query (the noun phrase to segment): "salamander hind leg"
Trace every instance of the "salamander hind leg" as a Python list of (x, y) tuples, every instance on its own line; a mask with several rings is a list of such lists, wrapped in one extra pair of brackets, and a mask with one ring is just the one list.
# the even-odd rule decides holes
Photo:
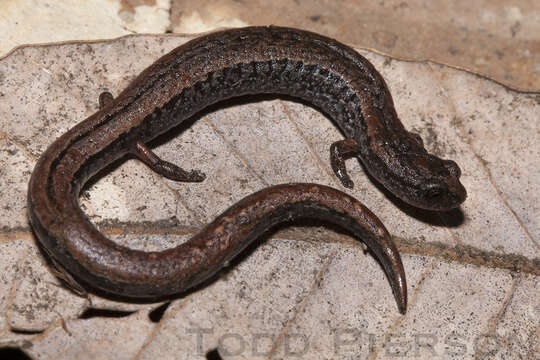
[(356, 140), (350, 139), (345, 139), (333, 143), (330, 147), (330, 160), (332, 168), (335, 174), (342, 183), (344, 187), (351, 189), (354, 187), (354, 184), (347, 172), (345, 162), (346, 159), (351, 157), (359, 153), (359, 148), (358, 144)]
[(102, 92), (99, 96), (99, 108), (100, 110), (107, 106), (108, 104), (112, 103), (113, 99), (114, 99), (112, 94), (110, 92), (106, 91), (104, 92)]
[(204, 173), (199, 170), (195, 170), (187, 171), (181, 168), (176, 165), (161, 159), (139, 140), (135, 145), (133, 152), (137, 157), (154, 171), (159, 174), (171, 180), (185, 182), (201, 182), (205, 180), (206, 176)]
[[(206, 176), (203, 172), (196, 170), (187, 171), (181, 168), (176, 165), (161, 159), (154, 153), (142, 142), (138, 141), (135, 145), (132, 151), (139, 159), (157, 173), (171, 180), (185, 182), (201, 182), (205, 180)], [(112, 94), (107, 91), (100, 93), (99, 100), (99, 108), (102, 109), (112, 103), (114, 99)]]

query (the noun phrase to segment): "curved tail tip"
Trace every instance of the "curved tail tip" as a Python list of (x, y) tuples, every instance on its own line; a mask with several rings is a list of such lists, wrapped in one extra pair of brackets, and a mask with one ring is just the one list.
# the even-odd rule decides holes
[(407, 307), (407, 300), (406, 296), (398, 296), (396, 299), (398, 307), (400, 313), (404, 315), (406, 313)]
[(398, 308), (398, 309), (401, 314), (405, 314), (407, 309), (408, 296), (407, 295), (407, 288), (404, 271), (401, 265), (400, 267), (402, 269), (395, 274), (396, 278), (392, 282), (392, 288)]

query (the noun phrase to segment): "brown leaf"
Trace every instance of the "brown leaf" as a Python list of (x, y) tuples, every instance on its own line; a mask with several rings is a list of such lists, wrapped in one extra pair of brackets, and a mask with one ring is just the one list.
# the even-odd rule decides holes
[[(92, 296), (92, 304), (62, 288), (37, 249), (26, 219), (26, 188), (33, 164), (53, 139), (97, 110), (98, 94), (106, 89), (117, 95), (133, 77), (166, 52), (188, 40), (181, 36), (137, 36), (102, 42), (21, 47), (0, 61), (0, 190), (4, 196), (0, 209), (2, 262), (0, 343), (22, 345), (26, 352), (44, 358), (117, 357), (121, 349), (131, 349), (123, 357), (202, 358), (214, 349), (225, 358), (287, 357), (326, 358), (359, 355), (384, 358), (396, 354), (425, 357), (461, 352), (470, 356), (492, 350), (494, 339), (500, 339), (500, 352), (516, 351), (526, 355), (535, 351), (534, 333), (539, 319), (539, 252), (540, 136), (538, 129), (540, 94), (515, 92), (476, 75), (430, 63), (401, 62), (361, 50), (384, 76), (391, 89), (399, 116), (407, 128), (420, 133), (431, 152), (458, 161), (469, 196), (459, 212), (435, 214), (413, 209), (389, 197), (367, 178), (356, 159), (348, 162), (356, 188), (351, 193), (379, 215), (395, 238), (402, 252), (409, 285), (409, 310), (406, 316), (399, 316), (388, 282), (377, 262), (363, 252), (359, 242), (322, 227), (293, 227), (282, 229), (259, 241), (216, 280), (172, 303), (157, 325), (148, 320), (148, 312), (161, 304), (128, 304)], [(189, 127), (183, 126), (159, 141), (156, 151), (164, 158), (187, 168), (199, 168), (209, 176), (202, 184), (177, 183), (161, 178), (136, 160), (128, 160), (94, 183), (80, 198), (87, 215), (109, 236), (124, 245), (147, 250), (175, 247), (242, 197), (269, 185), (287, 182), (315, 182), (341, 188), (328, 166), (329, 145), (342, 137), (330, 121), (314, 109), (289, 100), (264, 98), (261, 102), (241, 99), (205, 112)], [(77, 318), (88, 308), (96, 309), (97, 318)]]

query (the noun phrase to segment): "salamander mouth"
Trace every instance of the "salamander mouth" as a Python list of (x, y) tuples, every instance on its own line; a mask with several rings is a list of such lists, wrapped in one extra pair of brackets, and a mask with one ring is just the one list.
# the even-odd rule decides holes
[(396, 175), (401, 178), (402, 184), (401, 189), (398, 189), (403, 195), (402, 199), (410, 204), (423, 209), (434, 211), (447, 211), (459, 207), (465, 200), (467, 196), (466, 190), (460, 181), (461, 171), (456, 163), (451, 160), (442, 159), (434, 155), (426, 153), (405, 153), (400, 158), (404, 167)]
[(410, 183), (408, 188), (400, 188), (399, 191), (392, 191), (396, 194), (401, 194), (400, 198), (407, 203), (419, 208), (432, 211), (448, 211), (459, 207), (465, 201), (467, 194), (464, 187), (456, 177), (448, 177), (438, 182), (424, 183), (414, 185)]

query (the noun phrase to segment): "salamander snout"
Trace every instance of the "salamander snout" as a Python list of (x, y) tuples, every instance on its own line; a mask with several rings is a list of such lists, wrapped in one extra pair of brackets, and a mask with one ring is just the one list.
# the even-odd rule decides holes
[(422, 207), (430, 210), (445, 211), (456, 208), (465, 201), (467, 194), (466, 190), (460, 181), (461, 171), (459, 167), (454, 161), (448, 160), (441, 160), (442, 164), (441, 171), (435, 173), (421, 188)]
[(447, 211), (458, 207), (467, 198), (467, 193), (460, 181), (461, 171), (459, 167), (454, 161), (441, 159), (436, 156), (428, 154), (407, 154), (407, 156), (402, 158), (404, 166), (408, 171), (410, 178), (403, 178), (403, 182), (409, 184), (410, 188), (402, 192), (402, 199), (413, 205), (424, 209), (436, 211)]
[(458, 178), (461, 176), (461, 171), (457, 163), (451, 160), (443, 160), (443, 166), (448, 170), (450, 174)]

